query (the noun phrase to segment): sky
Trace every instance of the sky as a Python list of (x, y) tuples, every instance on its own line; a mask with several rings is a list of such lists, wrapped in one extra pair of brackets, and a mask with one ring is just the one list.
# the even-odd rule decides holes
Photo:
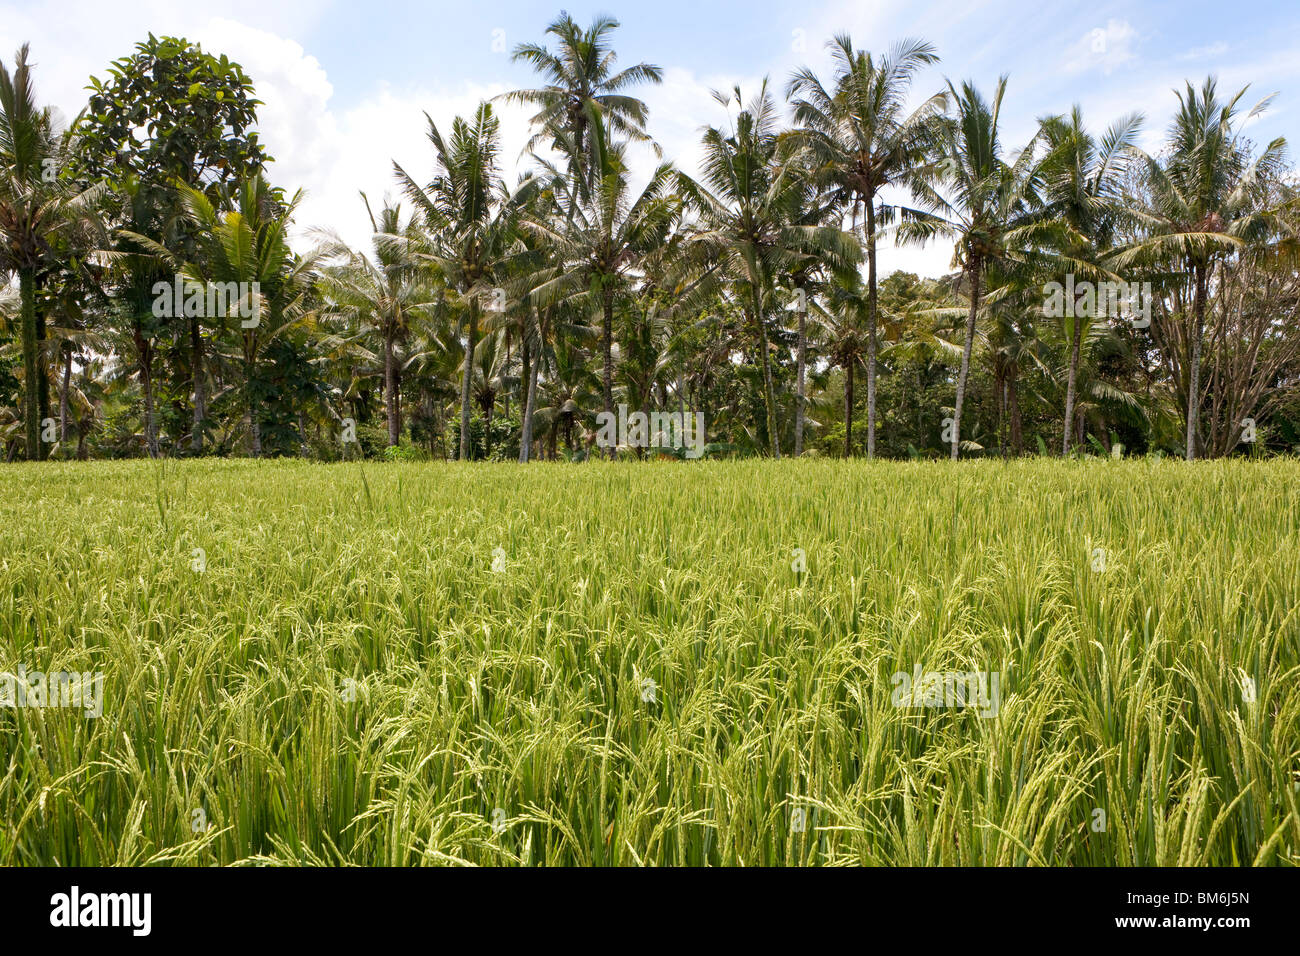
[[(847, 31), (857, 47), (882, 52), (902, 38), (921, 37), (935, 45), (942, 61), (915, 81), (917, 101), (943, 87), (946, 78), (991, 91), (1000, 73), (1010, 75), (1003, 111), (1003, 143), (1011, 150), (1029, 141), (1038, 117), (1066, 112), (1077, 102), (1089, 126), (1099, 132), (1129, 111), (1145, 114), (1142, 146), (1156, 151), (1177, 103), (1174, 90), (1216, 74), (1222, 92), (1235, 93), (1247, 84), (1246, 108), (1273, 92), (1279, 95), (1247, 131), (1260, 144), (1279, 136), (1300, 142), (1300, 2), (1285, 0), (1229, 4), (1201, 1), (1064, 3), (1047, 0), (675, 0), (587, 2), (512, 0), (356, 3), (351, 0), (228, 0), (212, 7), (201, 3), (0, 0), (0, 59), (12, 65), (12, 50), (29, 41), (38, 97), (71, 118), (85, 106), (89, 76), (107, 77), (107, 67), (149, 34), (183, 36), (239, 62), (255, 83), (262, 143), (275, 158), (270, 174), (274, 184), (306, 192), (299, 214), (298, 242), (306, 244), (314, 228), (332, 229), (357, 248), (368, 248), (369, 224), (359, 193), (400, 198), (391, 170), (394, 159), (422, 183), (434, 170), (424, 113), (444, 129), (455, 115), (470, 115), (480, 100), (536, 83), (529, 66), (510, 62), (516, 44), (545, 41), (544, 29), (564, 8), (584, 25), (598, 12), (621, 21), (613, 39), (622, 67), (645, 60), (664, 69), (664, 83), (638, 89), (649, 108), (649, 131), (672, 161), (694, 174), (701, 128), (729, 123), (726, 111), (710, 94), (739, 85), (747, 99), (766, 76), (779, 96), (794, 68), (807, 64), (829, 83), (828, 38)], [(882, 275), (899, 268), (934, 277), (949, 271), (952, 246), (896, 247), (886, 241), (879, 256)], [(527, 108), (500, 106), (504, 162), (509, 182), (526, 164), (519, 157), (529, 134)], [(634, 168), (646, 176), (655, 159), (647, 148), (633, 158)]]

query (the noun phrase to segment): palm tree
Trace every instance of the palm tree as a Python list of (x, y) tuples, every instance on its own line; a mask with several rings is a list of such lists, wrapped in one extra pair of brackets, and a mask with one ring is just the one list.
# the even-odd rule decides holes
[[(824, 292), (834, 264), (815, 254), (792, 257), (786, 264), (786, 272), (781, 278), (782, 294), (788, 293), (792, 298), (790, 308), (796, 312), (795, 357), (795, 417), (793, 443), (793, 454), (797, 457), (803, 454), (808, 400), (807, 388), (808, 384), (809, 312), (816, 295)], [(792, 222), (799, 226), (812, 226), (843, 222), (842, 201), (833, 193), (820, 186), (811, 168), (798, 174), (803, 185), (802, 196)]]
[(83, 461), (88, 459), (88, 438), (103, 426), (103, 406), (107, 396), (108, 386), (102, 373), (102, 360), (91, 358), (82, 364), (79, 381), (70, 385), (68, 399), (71, 417), (77, 433), (77, 444), (74, 455), (77, 460)]
[(529, 228), (530, 222), (553, 223), (558, 215), (554, 191), (543, 184), (519, 210), (519, 239), (525, 252), (515, 259), (514, 266), (504, 284), (507, 308), (495, 324), (508, 330), (512, 338), (517, 338), (520, 346), (519, 398), (521, 410), (519, 463), (527, 463), (531, 458), (538, 383), (543, 357), (556, 327), (557, 317), (566, 304), (556, 299), (540, 305), (533, 294), (538, 286), (551, 280), (555, 275), (552, 265), (553, 252), (545, 236)]
[[(1281, 226), (1275, 209), (1268, 206), (1266, 182), (1278, 171), (1286, 149), (1285, 139), (1277, 137), (1253, 160), (1238, 135), (1239, 105), (1248, 88), (1243, 88), (1226, 103), (1218, 98), (1215, 79), (1209, 76), (1198, 93), (1189, 82), (1184, 93), (1178, 93), (1180, 108), (1168, 130), (1168, 157), (1163, 163), (1142, 152), (1140, 160), (1145, 196), (1137, 198), (1130, 208), (1145, 233), (1114, 256), (1115, 268), (1162, 263), (1181, 270), (1193, 293), (1189, 330), (1169, 329), (1169, 334), (1180, 339), (1181, 349), (1168, 349), (1175, 377), (1182, 383), (1186, 414), (1186, 460), (1196, 459), (1203, 337), (1210, 276), (1223, 257), (1262, 241)], [(1271, 96), (1260, 101), (1243, 119), (1247, 122), (1267, 109)]]
[(828, 308), (819, 307), (813, 313), (826, 354), (833, 364), (844, 370), (844, 457), (849, 458), (852, 454), (852, 431), (854, 399), (854, 378), (857, 365), (863, 361), (865, 340), (863, 325), (869, 306), (869, 298), (859, 278), (854, 278), (831, 283), (826, 296)]
[[(624, 160), (624, 146), (611, 146), (602, 156), (603, 166), (586, 196), (572, 176), (561, 175), (554, 166), (544, 163), (556, 207), (553, 217), (526, 220), (525, 227), (544, 242), (552, 261), (550, 277), (537, 285), (532, 294), (539, 307), (580, 296), (589, 297), (601, 316), (601, 338), (603, 358), (602, 388), (604, 412), (613, 413), (613, 326), (616, 304), (625, 294), (642, 261), (665, 243), (681, 208), (671, 189), (676, 174), (670, 164), (660, 164), (639, 194), (632, 194), (629, 171)], [(611, 459), (617, 451), (612, 446), (608, 451)]]
[[(918, 218), (900, 223), (899, 236), (923, 242), (937, 235), (955, 238), (954, 262), (968, 291), (969, 303), (960, 370), (957, 382), (950, 453), (953, 460), (958, 458), (961, 441), (961, 422), (978, 315), (988, 270), (1034, 258), (1033, 246), (1052, 233), (1040, 217), (1040, 172), (1036, 158), (1037, 134), (1010, 164), (1002, 156), (999, 126), (1000, 110), (1006, 87), (1006, 76), (1001, 76), (991, 103), (969, 82), (964, 83), (960, 93), (949, 82), (949, 93), (956, 112), (942, 127), (934, 162), (920, 172), (913, 184), (914, 194), (939, 215)], [(932, 187), (935, 179), (943, 183), (950, 198), (945, 198)]]
[(578, 452), (576, 429), (585, 429), (596, 401), (599, 383), (592, 369), (587, 351), (581, 347), (582, 330), (575, 329), (557, 335), (552, 346), (542, 355), (550, 369), (544, 385), (539, 386), (539, 405), (535, 413), (539, 422), (545, 427), (549, 458), (555, 459), (558, 441), (562, 437), (570, 454)]
[(17, 273), (20, 293), (20, 329), (24, 375), (23, 425), (27, 459), (33, 461), (44, 457), (40, 441), (40, 409), (42, 402), (39, 320), (37, 306), (38, 272), (49, 263), (53, 236), (76, 219), (103, 190), (99, 186), (77, 194), (59, 174), (66, 164), (66, 140), (56, 134), (49, 108), (37, 108), (26, 43), (16, 52), (13, 73), (0, 61), (0, 273)]
[(68, 315), (65, 320), (73, 320), (74, 324), (63, 326), (47, 326), (47, 336), (42, 358), (51, 373), (57, 374), (59, 381), (58, 397), (59, 401), (59, 441), (64, 444), (69, 438), (71, 421), (70, 416), (70, 403), (73, 387), (73, 370), (74, 362), (84, 363), (89, 352), (103, 349), (106, 343), (100, 335), (84, 328), (74, 316)]
[[(1060, 270), (1092, 280), (1112, 280), (1116, 278), (1100, 264), (1112, 249), (1122, 208), (1121, 185), (1143, 118), (1133, 113), (1113, 124), (1099, 141), (1086, 131), (1080, 109), (1077, 105), (1068, 117), (1049, 117), (1041, 122), (1048, 154), (1043, 159), (1045, 208), (1042, 215), (1059, 223), (1063, 240), (1056, 253)], [(1079, 309), (1067, 308), (1062, 318), (1068, 343), (1068, 371), (1063, 422), (1062, 455), (1069, 453), (1073, 425), (1081, 346), (1094, 315), (1078, 315)], [(1099, 303), (1103, 314), (1106, 303)]]
[(328, 254), (347, 257), (343, 264), (322, 274), (320, 287), (332, 304), (332, 311), (343, 317), (351, 328), (369, 328), (378, 333), (382, 362), (388, 442), (391, 447), (400, 444), (401, 422), (401, 378), (396, 345), (407, 336), (412, 323), (424, 317), (434, 306), (434, 292), (428, 280), (427, 269), (410, 253), (417, 243), (414, 222), (402, 220), (400, 205), (385, 204), (377, 219), (366, 195), (361, 193), (372, 228), (372, 255), (350, 250), (337, 239), (327, 247)]
[(457, 294), (466, 325), (462, 378), (459, 452), (462, 460), (470, 458), (470, 421), (473, 362), (484, 298), (495, 299), (498, 285), (510, 272), (510, 258), (526, 253), (517, 241), (516, 221), (519, 208), (526, 204), (532, 191), (526, 183), (512, 195), (506, 191), (498, 170), (499, 123), (489, 103), (480, 103), (472, 122), (458, 116), (453, 122), (449, 138), (444, 138), (431, 118), (426, 115), (436, 160), (435, 178), (422, 189), (400, 165), (394, 162), (395, 174), (404, 191), (421, 214), (424, 235), (416, 247), (416, 254), (433, 264), (444, 283)]
[[(1112, 376), (1102, 377), (1097, 363), (1080, 363), (1076, 372), (1074, 413), (1069, 425), (1072, 440), (1082, 452), (1085, 438), (1100, 444), (1108, 454), (1111, 446), (1109, 424), (1117, 421), (1136, 426), (1151, 426), (1148, 403), (1137, 394), (1125, 388), (1122, 379), (1117, 383)], [(1090, 351), (1100, 352), (1112, 361), (1126, 357), (1128, 341), (1113, 327), (1099, 323), (1085, 326), (1084, 340)], [(1050, 391), (1065, 392), (1069, 381), (1061, 382), (1057, 368), (1052, 366), (1035, 350), (1030, 355), (1041, 371)], [(1087, 433), (1086, 428), (1090, 421), (1100, 440)]]
[(559, 50), (554, 54), (542, 44), (526, 43), (518, 46), (511, 59), (528, 63), (548, 82), (540, 88), (513, 91), (501, 96), (507, 102), (520, 103), (539, 108), (531, 120), (535, 132), (526, 149), (531, 150), (549, 136), (555, 147), (567, 153), (576, 181), (584, 191), (593, 172), (605, 168), (604, 155), (607, 132), (631, 141), (650, 142), (645, 129), (647, 114), (644, 102), (624, 92), (638, 83), (662, 83), (662, 69), (643, 62), (615, 73), (616, 56), (609, 38), (620, 22), (609, 16), (597, 16), (585, 31), (564, 11), (545, 31), (559, 40)]
[(740, 110), (729, 133), (710, 126), (704, 133), (703, 185), (679, 173), (678, 189), (699, 220), (691, 241), (706, 244), (717, 274), (726, 279), (739, 304), (756, 345), (762, 371), (768, 445), (774, 457), (781, 457), (767, 322), (775, 307), (776, 278), (806, 256), (816, 256), (839, 270), (861, 259), (856, 238), (833, 226), (797, 223), (805, 184), (796, 151), (779, 143), (779, 115), (765, 79), (755, 97), (746, 105), (737, 86), (732, 95), (713, 94), (725, 108), (734, 105)]
[(1023, 422), (1020, 400), (1020, 379), (1022, 368), (1030, 364), (1045, 368), (1044, 343), (1039, 339), (1034, 323), (1036, 316), (1041, 315), (1041, 290), (1037, 284), (1017, 284), (989, 305), (989, 325), (985, 337), (998, 403), (998, 435), (999, 449), (1004, 458), (1010, 452), (1019, 457), (1023, 452)]
[(848, 34), (838, 35), (827, 44), (835, 63), (833, 82), (828, 90), (808, 67), (795, 72), (786, 93), (794, 97), (794, 118), (802, 126), (795, 134), (812, 152), (819, 180), (833, 188), (839, 200), (849, 206), (856, 222), (860, 211), (867, 256), (866, 348), (868, 421), (867, 458), (875, 454), (877, 337), (877, 228), (899, 217), (924, 218), (924, 211), (885, 204), (880, 194), (891, 186), (909, 186), (925, 163), (938, 131), (937, 121), (946, 105), (946, 93), (935, 94), (910, 111), (907, 107), (908, 93), (917, 70), (939, 61), (933, 46), (920, 40), (904, 40), (877, 62), (869, 53), (855, 49)]
[(489, 329), (477, 346), (474, 357), (474, 372), (472, 389), (473, 399), (482, 413), (484, 426), (484, 458), (490, 458), (492, 451), (492, 425), (498, 398), (507, 393), (514, 380), (510, 373), (512, 364), (508, 346), (510, 329), (502, 323), (498, 328)]
[(457, 333), (453, 307), (444, 288), (440, 288), (433, 307), (422, 322), (416, 323), (409, 329), (405, 361), (401, 364), (400, 379), (411, 403), (409, 417), (410, 431), (414, 440), (423, 440), (428, 446), (431, 455), (440, 451), (445, 454), (444, 429), (456, 406), (463, 374), (463, 356), (458, 357), (459, 348), (451, 345)]

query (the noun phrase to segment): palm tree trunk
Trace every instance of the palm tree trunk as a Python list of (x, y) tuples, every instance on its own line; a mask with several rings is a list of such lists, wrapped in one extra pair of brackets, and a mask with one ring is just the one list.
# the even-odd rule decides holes
[(260, 438), (260, 425), (252, 391), (256, 346), (246, 332), (245, 339), (244, 370), (245, 374), (246, 401), (245, 416), (250, 439), (250, 451), (253, 458), (260, 458), (262, 450)]
[(1192, 351), (1190, 362), (1187, 404), (1186, 461), (1193, 461), (1196, 457), (1200, 387), (1200, 374), (1207, 276), (1205, 266), (1198, 264), (1195, 268), (1195, 286), (1193, 310)]
[[(807, 343), (807, 313), (806, 308), (799, 311), (796, 368), (796, 408), (794, 446), (794, 456), (797, 457), (803, 454), (803, 437), (806, 414), (806, 365)], [(806, 297), (803, 304), (806, 306)]]
[(151, 361), (142, 364), (143, 421), (148, 454), (153, 458), (159, 458), (160, 451), (156, 433), (151, 365)]
[(192, 451), (196, 456), (203, 454), (204, 440), (204, 425), (206, 417), (206, 389), (203, 347), (199, 321), (196, 317), (191, 319), (190, 330), (191, 364), (194, 384), (194, 401), (191, 446)]
[(852, 456), (852, 417), (854, 401), (854, 363), (851, 358), (846, 365), (845, 394), (844, 404), (845, 426), (845, 434), (844, 455), (846, 459)]
[[(647, 432), (649, 432), (650, 414), (650, 406), (652, 394), (651, 390), (651, 386), (647, 385), (643, 391), (640, 410), (645, 417)], [(639, 459), (643, 460), (650, 455), (649, 448), (645, 445), (637, 447), (637, 455)], [(653, 437), (648, 435), (647, 438)]]
[(1013, 366), (1008, 382), (1011, 443), (1014, 454), (1018, 457), (1023, 455), (1023, 440), (1022, 421), (1018, 396), (1018, 366)]
[[(602, 387), (603, 399), (603, 409), (606, 415), (613, 416), (612, 387), (612, 332), (613, 310), (613, 286), (607, 286), (603, 293), (602, 347), (603, 353)], [(615, 460), (617, 448), (614, 442), (607, 450), (610, 460)]]
[(250, 436), (251, 454), (253, 458), (260, 458), (262, 450), (260, 439), (260, 424), (254, 409), (252, 400), (250, 397), (245, 414)]
[(684, 429), (686, 420), (685, 416), (687, 411), (685, 379), (684, 361), (679, 353), (677, 364), (677, 390), (678, 409)]
[(506, 341), (505, 363), (503, 367), (502, 377), (503, 387), (501, 393), (501, 398), (503, 406), (503, 416), (508, 419), (509, 415), (510, 401), (510, 390), (504, 386), (506, 372), (503, 370), (508, 370), (511, 364), (512, 356), (512, 347), (513, 343), (511, 335), (507, 333), (505, 343)]
[(961, 422), (966, 389), (969, 374), (980, 294), (980, 282), (981, 264), (976, 258), (968, 272), (971, 277), (970, 305), (965, 333), (963, 354), (955, 400), (951, 449), (951, 460), (957, 460), (959, 455)]
[(143, 426), (147, 451), (151, 458), (159, 458), (159, 448), (155, 431), (153, 390), (152, 383), (152, 345), (137, 326), (133, 332), (139, 358), (141, 379), (143, 410)]
[(467, 461), (470, 456), (470, 402), (474, 351), (478, 328), (478, 301), (471, 301), (470, 306), (469, 326), (467, 335), (461, 393), (459, 456), (460, 461)]
[(524, 440), (521, 444), (521, 460), (526, 463), (530, 460), (534, 437), (533, 424), (533, 419), (536, 409), (536, 395), (539, 372), (540, 360), (540, 355), (533, 359), (530, 367), (524, 416)]
[(28, 461), (40, 460), (40, 431), (38, 362), (37, 355), (37, 327), (35, 297), (35, 269), (21, 269), (19, 273), (21, 304), (22, 346), (24, 373), (24, 420), (26, 457)]
[(521, 349), (521, 386), (523, 393), (521, 400), (522, 409), (520, 431), (520, 442), (519, 463), (527, 463), (529, 454), (528, 443), (529, 421), (529, 397), (528, 393), (531, 387), (531, 359), (527, 328), (525, 323), (523, 338)]
[(398, 416), (400, 403), (395, 362), (393, 334), (390, 330), (386, 330), (384, 338), (384, 361), (385, 365), (384, 378), (389, 446), (397, 446), (400, 441), (400, 422)]
[(1063, 457), (1068, 456), (1070, 448), (1070, 439), (1076, 399), (1076, 390), (1077, 374), (1079, 363), (1082, 323), (1080, 317), (1076, 316), (1073, 321), (1073, 328), (1071, 336), (1071, 346), (1067, 380), (1067, 386), (1063, 424), (1063, 436), (1062, 453)]
[(874, 458), (876, 435), (876, 408), (877, 394), (876, 375), (877, 353), (877, 284), (875, 219), (874, 200), (866, 202), (866, 217), (868, 272), (867, 385), (867, 398), (868, 412), (867, 455), (868, 459)]
[(60, 410), (60, 444), (67, 442), (69, 429), (69, 398), (72, 361), (72, 350), (70, 344), (65, 341), (63, 351), (64, 364), (59, 396)]
[(762, 323), (761, 316), (754, 321), (759, 333), (759, 344), (764, 384), (764, 395), (767, 426), (769, 441), (773, 455), (777, 460), (781, 457), (779, 439), (777, 428), (775, 410), (775, 399), (767, 335)]
[(1007, 390), (1007, 385), (1004, 371), (999, 370), (996, 386), (998, 395), (998, 422), (997, 427), (999, 456), (1005, 460), (1007, 457), (1006, 436)]
[[(37, 347), (38, 417), (42, 423), (50, 419), (50, 385), (47, 365), (43, 357), (43, 344), (46, 339), (46, 323), (43, 311), (38, 308), (36, 312), (36, 335)], [(46, 460), (50, 452), (49, 443), (41, 442), (38, 447), (40, 459)]]

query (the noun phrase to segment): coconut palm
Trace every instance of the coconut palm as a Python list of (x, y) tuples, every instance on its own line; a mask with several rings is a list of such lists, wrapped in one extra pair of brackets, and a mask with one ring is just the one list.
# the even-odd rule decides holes
[[(808, 401), (809, 341), (809, 314), (817, 295), (822, 294), (835, 271), (835, 264), (814, 253), (792, 256), (786, 263), (784, 274), (779, 278), (779, 296), (788, 297), (789, 307), (796, 315), (795, 348), (795, 416), (793, 442), (793, 454), (797, 457), (803, 454)], [(803, 187), (797, 211), (793, 214), (793, 224), (799, 226), (831, 225), (843, 221), (843, 204), (835, 191), (829, 191), (817, 182), (818, 178), (810, 167), (799, 174)], [(799, 161), (812, 160), (811, 154), (804, 154)]]
[[(1036, 148), (1038, 135), (1010, 162), (1003, 158), (999, 122), (1007, 79), (1002, 75), (990, 102), (968, 81), (959, 91), (949, 82), (949, 97), (955, 113), (942, 125), (933, 162), (919, 173), (913, 184), (914, 193), (935, 215), (900, 222), (899, 236), (922, 242), (939, 235), (955, 239), (953, 265), (959, 268), (969, 304), (952, 420), (951, 459), (957, 460), (961, 443), (961, 423), (977, 320), (990, 269), (1003, 269), (1035, 259), (1035, 246), (1056, 232), (1041, 216), (1041, 175)], [(942, 183), (946, 197), (933, 187)]]
[(507, 310), (500, 316), (500, 324), (520, 345), (519, 397), (521, 409), (519, 463), (527, 463), (531, 458), (538, 383), (544, 352), (551, 340), (563, 302), (554, 300), (541, 305), (532, 294), (538, 286), (550, 280), (555, 274), (551, 265), (551, 252), (546, 237), (528, 229), (529, 222), (552, 222), (558, 215), (553, 189), (542, 188), (535, 190), (525, 206), (519, 209), (519, 237), (525, 253), (517, 258), (512, 273), (505, 284)]
[(776, 308), (777, 277), (790, 272), (792, 264), (811, 254), (842, 270), (861, 258), (856, 238), (834, 226), (797, 223), (806, 184), (796, 151), (779, 142), (779, 114), (765, 79), (756, 95), (746, 104), (738, 86), (730, 96), (714, 92), (715, 99), (725, 107), (739, 109), (730, 132), (709, 126), (704, 134), (703, 184), (679, 174), (677, 187), (698, 218), (698, 227), (690, 241), (707, 245), (716, 272), (738, 301), (756, 347), (762, 372), (768, 446), (774, 457), (781, 457), (767, 322)]
[(987, 328), (983, 337), (998, 404), (998, 448), (1005, 458), (1009, 451), (1017, 457), (1023, 453), (1023, 423), (1020, 396), (1022, 370), (1032, 365), (1046, 368), (1045, 345), (1038, 336), (1035, 320), (1041, 313), (1041, 291), (1037, 284), (1023, 283), (1016, 286), (989, 303)]
[(422, 322), (416, 323), (409, 329), (406, 355), (400, 369), (400, 379), (410, 404), (409, 428), (413, 441), (423, 441), (428, 447), (430, 454), (445, 454), (444, 431), (456, 408), (463, 375), (463, 355), (459, 355), (459, 343), (452, 344), (457, 335), (455, 313), (445, 289), (440, 289), (434, 307)]
[(472, 122), (458, 116), (453, 122), (449, 137), (444, 137), (427, 113), (428, 136), (435, 150), (436, 171), (433, 180), (423, 188), (395, 161), (394, 170), (399, 183), (420, 214), (424, 234), (414, 253), (434, 265), (442, 281), (457, 295), (459, 312), (465, 317), (464, 360), (462, 369), (459, 454), (462, 460), (470, 458), (470, 422), (473, 357), (479, 334), (479, 323), (485, 302), (491, 305), (504, 296), (497, 291), (510, 273), (511, 259), (527, 253), (518, 241), (516, 229), (517, 214), (533, 192), (526, 183), (513, 193), (507, 192), (498, 170), (500, 142), (499, 123), (489, 103), (480, 103)]
[(530, 151), (547, 138), (567, 155), (576, 181), (585, 190), (593, 174), (605, 167), (604, 155), (608, 133), (625, 140), (650, 142), (646, 129), (647, 110), (643, 102), (625, 92), (639, 83), (662, 83), (662, 69), (643, 62), (616, 72), (617, 57), (609, 40), (620, 22), (609, 16), (597, 16), (585, 31), (564, 11), (545, 31), (559, 40), (559, 50), (553, 53), (542, 44), (526, 43), (516, 47), (512, 59), (530, 64), (547, 82), (541, 88), (510, 91), (500, 99), (539, 108), (531, 121), (535, 132), (527, 147)]
[(100, 351), (106, 347), (107, 341), (96, 332), (82, 327), (78, 316), (65, 315), (64, 321), (71, 321), (75, 324), (47, 326), (42, 358), (51, 378), (57, 377), (59, 383), (58, 390), (59, 410), (57, 419), (59, 426), (59, 443), (66, 443), (70, 435), (70, 397), (73, 386), (73, 364), (84, 364), (88, 355), (93, 351)]
[(908, 94), (916, 71), (939, 60), (932, 45), (912, 38), (898, 43), (878, 61), (865, 51), (855, 50), (850, 36), (841, 33), (827, 44), (835, 64), (832, 82), (827, 88), (808, 67), (795, 72), (786, 93), (793, 97), (794, 117), (800, 127), (795, 133), (813, 155), (818, 179), (835, 190), (836, 198), (850, 208), (855, 222), (860, 213), (867, 260), (866, 316), (866, 350), (868, 423), (867, 457), (875, 454), (877, 335), (877, 227), (901, 217), (924, 218), (925, 211), (888, 204), (881, 196), (890, 187), (908, 186), (927, 163), (947, 97), (943, 91), (932, 96), (913, 109), (908, 109)]
[(1240, 127), (1266, 109), (1272, 97), (1265, 97), (1243, 116), (1239, 106), (1249, 87), (1243, 88), (1225, 102), (1218, 98), (1215, 78), (1208, 77), (1199, 92), (1189, 83), (1178, 95), (1180, 107), (1168, 130), (1167, 158), (1162, 162), (1142, 152), (1139, 159), (1145, 195), (1135, 198), (1129, 209), (1145, 233), (1114, 256), (1114, 268), (1161, 264), (1180, 270), (1193, 293), (1189, 328), (1167, 330), (1174, 348), (1167, 347), (1175, 378), (1181, 383), (1186, 415), (1185, 459), (1194, 460), (1197, 453), (1203, 335), (1211, 274), (1224, 257), (1266, 240), (1285, 226), (1268, 201), (1267, 182), (1275, 176), (1283, 160), (1286, 146), (1284, 138), (1275, 138), (1253, 159), (1240, 138)]
[[(1091, 282), (1117, 279), (1100, 263), (1113, 247), (1122, 210), (1122, 182), (1143, 120), (1139, 114), (1129, 114), (1111, 126), (1099, 141), (1086, 130), (1080, 108), (1076, 106), (1067, 117), (1049, 117), (1041, 122), (1047, 153), (1043, 160), (1045, 217), (1058, 221), (1063, 241), (1057, 250), (1058, 273), (1065, 271)], [(1092, 320), (1106, 314), (1106, 303), (1098, 303), (1099, 310), (1067, 308), (1061, 318), (1067, 339), (1068, 364), (1061, 454), (1068, 455), (1073, 427), (1081, 344), (1087, 338)]]
[(341, 266), (323, 271), (319, 287), (331, 303), (331, 311), (341, 316), (352, 329), (369, 328), (378, 334), (383, 373), (388, 445), (399, 445), (401, 429), (401, 373), (397, 345), (407, 336), (413, 322), (420, 321), (435, 307), (435, 293), (424, 265), (412, 255), (416, 237), (414, 224), (402, 217), (400, 205), (385, 204), (376, 218), (366, 195), (361, 193), (372, 229), (372, 249), (370, 255), (351, 250), (335, 239), (327, 248), (326, 253), (346, 258)]
[(472, 396), (482, 415), (484, 427), (484, 457), (490, 458), (492, 453), (492, 426), (497, 404), (501, 397), (508, 394), (510, 388), (518, 382), (512, 374), (513, 365), (509, 347), (509, 327), (502, 323), (498, 327), (489, 329), (477, 345), (474, 356)]
[(20, 330), (24, 376), (23, 426), (27, 460), (43, 458), (40, 440), (40, 415), (43, 368), (40, 359), (39, 322), (36, 299), (39, 272), (51, 263), (53, 237), (85, 216), (103, 187), (97, 186), (77, 192), (61, 174), (67, 164), (67, 140), (56, 132), (50, 108), (37, 108), (28, 45), (24, 44), (15, 55), (13, 73), (0, 61), (0, 273), (17, 273), (20, 293)]
[(833, 365), (844, 370), (844, 457), (852, 456), (852, 429), (855, 400), (854, 384), (856, 367), (864, 360), (866, 352), (866, 339), (865, 328), (869, 306), (867, 292), (860, 279), (856, 277), (831, 283), (826, 291), (824, 306), (820, 304), (811, 312), (823, 352)]
[[(626, 296), (643, 260), (664, 245), (680, 211), (680, 203), (670, 190), (676, 175), (672, 165), (660, 164), (640, 193), (633, 192), (623, 144), (605, 150), (601, 168), (585, 195), (572, 175), (562, 175), (553, 165), (543, 162), (549, 189), (555, 200), (555, 214), (547, 219), (526, 219), (525, 228), (543, 241), (551, 259), (550, 275), (531, 292), (535, 303), (541, 307), (582, 296), (600, 316), (603, 360), (602, 389), (604, 412), (613, 412), (614, 320), (616, 304)], [(608, 452), (612, 458), (616, 450), (611, 447)]]
[(579, 432), (585, 432), (595, 410), (599, 389), (599, 381), (592, 370), (589, 352), (581, 346), (581, 339), (587, 337), (577, 329), (557, 334), (553, 343), (541, 356), (548, 368), (546, 380), (538, 389), (536, 416), (543, 429), (549, 458), (555, 459), (559, 439), (563, 437), (567, 451), (572, 455), (579, 451)]

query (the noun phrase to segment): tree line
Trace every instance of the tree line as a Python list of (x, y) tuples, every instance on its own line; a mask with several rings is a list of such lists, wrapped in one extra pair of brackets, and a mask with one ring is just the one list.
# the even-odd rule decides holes
[[(271, 159), (258, 139), (255, 85), (238, 64), (181, 38), (151, 36), (89, 83), (86, 108), (65, 129), (37, 98), (26, 45), (0, 71), (0, 440), (6, 460), (137, 456), (266, 455), (545, 459), (648, 454), (596, 440), (598, 415), (616, 410), (704, 415), (708, 455), (941, 457), (1041, 454), (1166, 454), (1194, 458), (1300, 449), (1300, 270), (1296, 181), (1282, 138), (1260, 146), (1242, 132), (1270, 103), (1220, 91), (1213, 76), (1174, 93), (1177, 108), (1155, 155), (1138, 147), (1145, 118), (1137, 111), (1095, 130), (1078, 109), (1040, 118), (1028, 143), (1004, 142), (1005, 76), (990, 90), (949, 81), (926, 95), (921, 75), (940, 64), (931, 44), (909, 39), (875, 54), (835, 36), (827, 76), (802, 67), (780, 84), (714, 93), (725, 121), (703, 128), (701, 169), (691, 176), (660, 156), (638, 88), (662, 82), (662, 69), (646, 62), (619, 69), (608, 16), (583, 27), (564, 13), (512, 56), (535, 69), (537, 84), (498, 98), (534, 110), (524, 172), (508, 183), (494, 101), (441, 129), (426, 116), (433, 171), (392, 166), (398, 200), (359, 197), (373, 230), (369, 248), (353, 249), (328, 229), (313, 229), (305, 252), (290, 239), (301, 198), (270, 182)], [(936, 279), (877, 274), (880, 244), (953, 244), (952, 274)], [(658, 156), (649, 176), (633, 171), (635, 156)]]

